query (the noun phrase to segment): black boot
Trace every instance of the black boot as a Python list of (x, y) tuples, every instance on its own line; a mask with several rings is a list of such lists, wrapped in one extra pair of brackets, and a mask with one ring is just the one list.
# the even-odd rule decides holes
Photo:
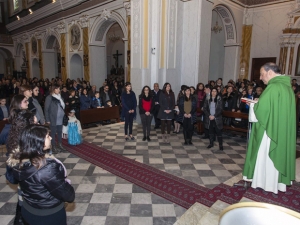
[(189, 145), (193, 145), (192, 140), (192, 139), (193, 138), (189, 139), (188, 143)]
[(15, 218), (14, 221), (14, 223), (12, 224), (17, 225), (24, 225), (21, 213), (21, 205), (20, 207), (19, 203), (17, 203), (16, 212)]
[(50, 154), (58, 154), (60, 152), (58, 148), (57, 148), (54, 144), (51, 148)]
[(185, 130), (183, 130), (184, 140), (185, 140), (184, 145), (188, 145), (187, 134)]
[(214, 135), (210, 135), (209, 139), (210, 141), (210, 143), (207, 148), (212, 148), (214, 145)]
[(223, 151), (223, 140), (222, 136), (218, 136), (219, 146), (219, 150), (222, 151)]
[(151, 141), (151, 140), (149, 136), (147, 136), (147, 141)]
[(144, 136), (142, 140), (142, 141), (146, 141), (146, 136)]

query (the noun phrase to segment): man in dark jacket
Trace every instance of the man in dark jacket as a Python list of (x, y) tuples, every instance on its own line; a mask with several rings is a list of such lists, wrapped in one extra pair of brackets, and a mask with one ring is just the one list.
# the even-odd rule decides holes
[(109, 100), (110, 100), (113, 107), (115, 104), (114, 97), (109, 91), (109, 86), (107, 85), (105, 85), (102, 93), (100, 93), (101, 102), (104, 103), (108, 101)]
[(159, 89), (159, 84), (157, 83), (154, 84), (154, 89), (152, 91), (153, 100), (155, 104), (153, 112), (154, 117), (155, 121), (155, 127), (153, 128), (158, 129), (160, 126), (161, 122), (159, 118), (157, 118), (158, 113), (160, 108), (159, 102), (159, 98), (161, 91), (161, 89)]

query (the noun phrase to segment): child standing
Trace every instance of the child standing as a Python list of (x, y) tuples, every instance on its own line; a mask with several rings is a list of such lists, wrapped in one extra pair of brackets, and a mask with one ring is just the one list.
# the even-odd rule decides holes
[(82, 143), (82, 130), (80, 121), (76, 118), (75, 114), (75, 110), (74, 109), (70, 111), (68, 118), (69, 118), (67, 126), (63, 126), (63, 138), (68, 139), (68, 143), (72, 145), (77, 145)]

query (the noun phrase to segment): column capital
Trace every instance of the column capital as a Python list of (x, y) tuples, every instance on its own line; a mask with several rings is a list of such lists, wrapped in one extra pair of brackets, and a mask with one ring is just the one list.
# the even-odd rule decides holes
[(68, 32), (66, 30), (66, 26), (64, 22), (60, 22), (57, 26), (56, 30), (61, 34)]
[(124, 4), (124, 7), (125, 9), (128, 17), (129, 16), (131, 15), (131, 2), (126, 1), (122, 4)]
[(79, 19), (80, 23), (83, 28), (89, 27), (89, 19), (88, 15), (82, 15)]

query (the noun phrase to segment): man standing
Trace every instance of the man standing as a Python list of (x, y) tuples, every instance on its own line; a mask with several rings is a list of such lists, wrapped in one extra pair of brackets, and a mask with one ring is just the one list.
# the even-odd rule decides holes
[(161, 122), (159, 118), (157, 118), (158, 113), (160, 108), (159, 102), (159, 98), (161, 91), (159, 88), (159, 84), (158, 83), (154, 83), (154, 90), (153, 88), (152, 93), (153, 99), (155, 103), (154, 109), (154, 113), (155, 125), (154, 129), (158, 129), (160, 126)]
[(295, 102), (295, 97), (291, 87), (289, 76), (280, 75), (280, 69), (275, 63), (268, 63), (260, 68), (260, 79), (268, 86), (260, 97), (258, 103), (250, 103), (250, 109), (249, 120), (251, 123), (251, 110), (254, 110), (254, 119), (252, 119), (253, 125), (251, 135), (249, 142), (243, 174), (243, 180), (252, 181), (252, 188), (260, 187), (267, 191), (277, 194), (278, 190), (284, 192), (286, 191), (286, 185), (290, 185), (295, 178), (295, 166), (296, 144), (295, 113), (296, 115)]
[[(208, 84), (206, 84), (204, 88), (204, 91), (206, 95), (205, 96), (205, 100), (203, 101), (208, 100), (210, 99), (210, 91), (211, 93), (210, 85)], [(202, 139), (209, 139), (209, 130), (206, 128), (204, 128), (204, 137), (203, 135)], [(203, 116), (203, 124), (205, 124), (205, 116)]]

